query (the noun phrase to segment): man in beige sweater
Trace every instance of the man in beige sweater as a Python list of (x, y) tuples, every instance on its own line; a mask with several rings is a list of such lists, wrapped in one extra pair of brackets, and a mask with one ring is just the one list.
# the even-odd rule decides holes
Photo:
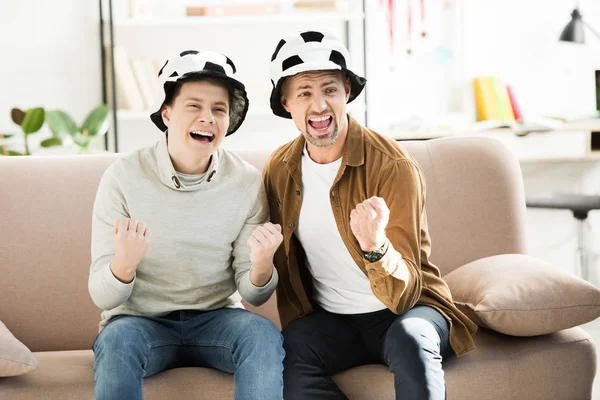
[(240, 158), (218, 147), (225, 136), (234, 133), (244, 120), (249, 103), (243, 84), (234, 78), (235, 66), (227, 56), (211, 52), (186, 51), (167, 61), (158, 75), (165, 96), (161, 106), (150, 118), (165, 135), (157, 143), (121, 158), (108, 168), (100, 183), (93, 211), (92, 258), (89, 280), (89, 291), (94, 302), (103, 310), (99, 334), (93, 346), (95, 357), (96, 399), (142, 399), (142, 378), (173, 367), (203, 366), (233, 373), (235, 378), (235, 399), (282, 400), (282, 335), (271, 321), (243, 309), (241, 299), (256, 306), (264, 303), (275, 290), (279, 277), (273, 267), (273, 254), (282, 241), (281, 227), (270, 223), (267, 203), (259, 172)]

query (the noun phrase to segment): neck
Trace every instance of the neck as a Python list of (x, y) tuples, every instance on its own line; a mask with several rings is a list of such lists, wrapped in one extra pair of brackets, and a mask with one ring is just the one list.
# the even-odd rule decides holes
[(327, 147), (318, 147), (313, 145), (307, 141), (307, 148), (310, 158), (317, 163), (322, 164), (328, 164), (333, 162), (342, 157), (348, 132), (348, 118), (347, 116), (343, 119), (343, 123), (339, 127), (340, 132), (338, 138), (335, 143)]
[(194, 175), (205, 173), (208, 169), (212, 155), (205, 158), (199, 159), (192, 156), (181, 149), (175, 149), (167, 140), (167, 149), (173, 166), (177, 172), (185, 174)]

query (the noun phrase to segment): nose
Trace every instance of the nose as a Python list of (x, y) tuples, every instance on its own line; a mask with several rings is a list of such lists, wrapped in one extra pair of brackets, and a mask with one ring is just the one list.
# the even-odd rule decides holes
[(208, 108), (205, 107), (200, 110), (199, 109), (199, 114), (197, 120), (198, 122), (205, 123), (209, 123), (211, 124), (215, 122), (214, 117), (212, 111)]
[(324, 94), (319, 93), (315, 93), (312, 98), (312, 105), (313, 111), (320, 114), (321, 113), (325, 112), (327, 109), (327, 104), (323, 95)]

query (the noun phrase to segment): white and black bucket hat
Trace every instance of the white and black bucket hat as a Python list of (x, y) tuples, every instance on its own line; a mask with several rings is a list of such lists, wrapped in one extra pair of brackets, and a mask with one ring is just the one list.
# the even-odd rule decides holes
[(194, 74), (210, 77), (228, 82), (233, 88), (233, 92), (230, 107), (230, 124), (226, 136), (231, 135), (240, 127), (246, 116), (249, 106), (249, 102), (244, 85), (235, 78), (236, 68), (233, 62), (225, 55), (211, 51), (187, 50), (167, 60), (159, 72), (158, 79), (162, 89), (163, 98), (157, 111), (151, 114), (150, 119), (163, 133), (168, 129), (162, 120), (161, 111), (168, 94), (175, 86), (177, 82)]
[(323, 70), (342, 70), (351, 81), (351, 89), (348, 103), (352, 102), (362, 91), (366, 83), (366, 79), (354, 73), (352, 69), (350, 54), (341, 41), (333, 33), (308, 30), (291, 34), (280, 40), (271, 58), (270, 72), (271, 80), (273, 86), (270, 99), (271, 109), (275, 115), (285, 118), (291, 118), (290, 114), (284, 108), (281, 103), (281, 88), (286, 78), (303, 72)]

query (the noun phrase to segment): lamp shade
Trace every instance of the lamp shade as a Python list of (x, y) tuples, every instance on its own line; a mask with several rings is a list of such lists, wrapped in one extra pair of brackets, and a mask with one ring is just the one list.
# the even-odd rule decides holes
[(574, 9), (571, 15), (572, 19), (565, 27), (562, 32), (560, 36), (560, 41), (570, 42), (575, 43), (585, 43), (584, 34), (584, 24), (580, 13), (578, 9)]

